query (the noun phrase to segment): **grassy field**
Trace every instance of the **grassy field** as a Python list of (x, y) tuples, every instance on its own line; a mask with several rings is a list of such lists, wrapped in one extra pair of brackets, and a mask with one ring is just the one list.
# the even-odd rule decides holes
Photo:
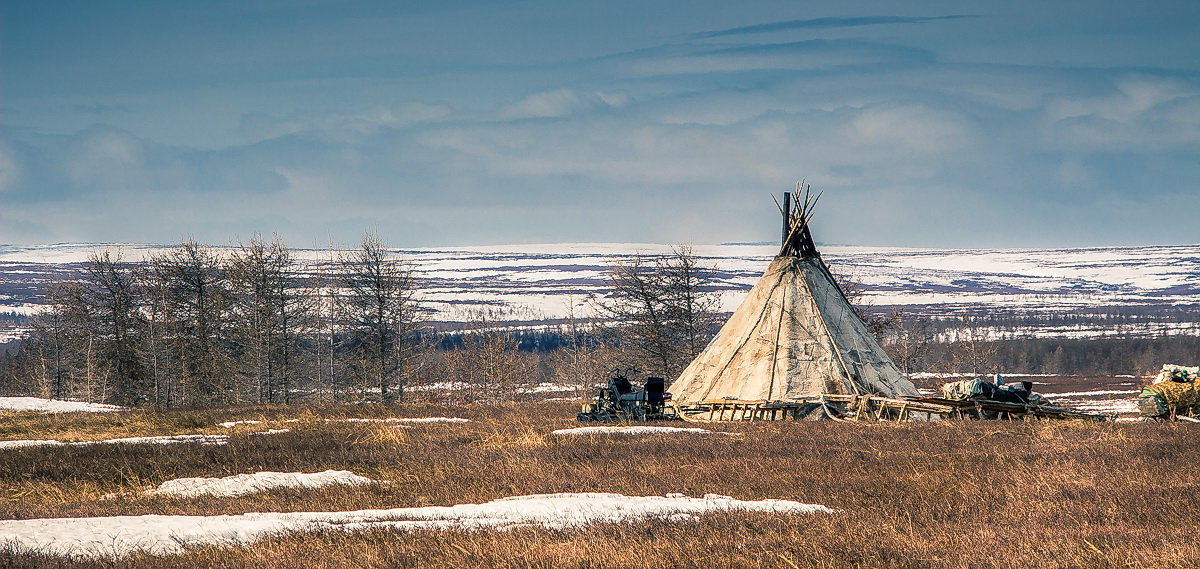
[[(0, 567), (223, 567), (265, 569), (289, 567), (706, 567), (1049, 567), (1200, 567), (1200, 478), (1200, 425), (959, 422), (928, 424), (837, 423), (713, 424), (710, 429), (739, 432), (741, 436), (552, 437), (550, 430), (573, 426), (573, 403), (551, 402), (516, 406), (443, 407), (432, 405), (280, 408), (246, 407), (219, 410), (56, 415), (0, 414), (0, 439), (96, 440), (116, 437), (189, 433), (231, 434), (229, 446), (114, 445), (0, 450), (0, 519), (147, 514), (230, 514), (258, 511), (321, 511), (476, 503), (507, 496), (557, 492), (614, 492), (628, 495), (721, 494), (741, 499), (782, 498), (843, 509), (839, 515), (719, 514), (679, 524), (658, 521), (561, 531), (526, 529), (504, 532), (374, 532), (287, 535), (244, 547), (203, 548), (172, 556), (136, 555), (119, 559), (73, 560), (10, 552), (0, 553)], [(172, 498), (141, 495), (141, 491), (171, 478), (227, 475), (258, 471), (318, 471), (344, 468), (391, 484), (317, 490), (285, 490), (232, 498)], [(422, 425), (403, 430), (384, 424), (330, 422), (326, 418), (452, 416), (471, 418), (471, 423)], [(263, 420), (262, 424), (220, 428), (215, 423), (240, 419)], [(292, 428), (291, 433), (252, 436), (269, 428)]]

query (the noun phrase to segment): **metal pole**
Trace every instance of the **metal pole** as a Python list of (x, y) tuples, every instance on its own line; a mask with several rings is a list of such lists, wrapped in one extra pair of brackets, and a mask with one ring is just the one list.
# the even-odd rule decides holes
[(788, 238), (791, 232), (790, 222), (791, 212), (791, 192), (784, 192), (783, 197), (783, 211), (784, 209), (781, 245), (786, 246)]

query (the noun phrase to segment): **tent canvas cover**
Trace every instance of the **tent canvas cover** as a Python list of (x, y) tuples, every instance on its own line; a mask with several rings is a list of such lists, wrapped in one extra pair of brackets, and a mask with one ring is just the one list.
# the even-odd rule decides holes
[(686, 404), (723, 400), (762, 401), (817, 400), (824, 394), (896, 396), (920, 396), (916, 388), (896, 367), (842, 293), (816, 249), (807, 224), (816, 201), (807, 193), (793, 205), (790, 194), (785, 194), (782, 210), (785, 218), (783, 246), (762, 277), (708, 346), (697, 356), (670, 387), (675, 401)]

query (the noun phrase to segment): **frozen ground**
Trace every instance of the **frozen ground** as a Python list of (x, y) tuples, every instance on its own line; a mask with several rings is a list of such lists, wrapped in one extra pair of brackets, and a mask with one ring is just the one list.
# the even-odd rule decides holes
[(148, 494), (181, 497), (213, 496), (224, 497), (242, 496), (265, 491), (288, 488), (321, 488), (340, 485), (361, 485), (377, 483), (376, 481), (345, 470), (327, 470), (322, 472), (306, 473), (260, 472), (217, 478), (196, 477), (167, 480)]
[(18, 549), (69, 556), (116, 557), (140, 550), (158, 554), (174, 553), (191, 546), (208, 545), (247, 544), (281, 532), (328, 530), (352, 531), (379, 528), (402, 530), (504, 530), (518, 527), (539, 526), (551, 529), (570, 529), (597, 523), (617, 523), (651, 519), (683, 521), (708, 513), (734, 511), (767, 512), (795, 515), (838, 512), (825, 506), (785, 500), (744, 501), (714, 494), (695, 499), (679, 494), (643, 497), (597, 493), (531, 495), (505, 498), (481, 504), (332, 512), (254, 513), (214, 516), (167, 516), (159, 515), (13, 520), (0, 521), (0, 543), (6, 542)]
[(109, 412), (122, 411), (127, 408), (107, 404), (57, 400), (32, 397), (0, 397), (0, 411), (27, 411), (49, 413), (88, 412)]

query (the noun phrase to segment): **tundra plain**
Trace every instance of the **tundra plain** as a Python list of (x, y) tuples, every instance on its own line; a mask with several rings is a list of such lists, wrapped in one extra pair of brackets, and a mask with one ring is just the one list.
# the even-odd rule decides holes
[[(0, 566), (44, 568), (284, 567), (543, 567), (596, 568), (725, 567), (914, 568), (918, 567), (1193, 568), (1200, 560), (1200, 499), (1194, 465), (1200, 464), (1200, 424), (947, 421), (922, 424), (801, 422), (688, 424), (739, 436), (614, 435), (552, 436), (551, 431), (575, 426), (573, 401), (546, 401), (490, 405), (306, 406), (63, 414), (7, 413), (0, 415), (0, 440), (45, 439), (76, 441), (177, 434), (226, 434), (228, 445), (106, 445), (0, 449), (0, 519), (16, 519), (161, 514), (213, 515), (252, 512), (330, 511), (478, 503), (509, 496), (565, 492), (606, 492), (637, 496), (721, 494), (744, 500), (787, 499), (839, 509), (834, 516), (736, 512), (705, 515), (693, 521), (652, 520), (628, 524), (602, 524), (567, 530), (524, 528), (506, 531), (371, 531), (285, 534), (248, 545), (191, 548), (180, 554), (66, 558), (8, 548), (0, 552)], [(178, 497), (145, 492), (167, 480), (188, 477), (217, 477), (261, 471), (316, 472), (344, 469), (388, 484), (276, 490), (249, 495)], [(345, 422), (343, 418), (462, 417), (471, 422)], [(230, 421), (260, 421), (221, 427)]]

